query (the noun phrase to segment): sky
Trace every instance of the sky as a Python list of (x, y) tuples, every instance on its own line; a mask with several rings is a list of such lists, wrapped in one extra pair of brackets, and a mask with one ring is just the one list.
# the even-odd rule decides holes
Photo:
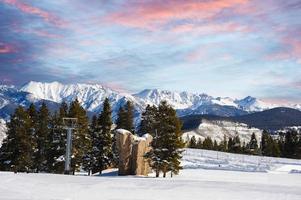
[(51, 0), (0, 0), (0, 83), (7, 84), (21, 85), (31, 80), (48, 82), (57, 81), (64, 83), (99, 83), (120, 91), (137, 92), (146, 88), (153, 88), (204, 93), (215, 96), (227, 96), (239, 98), (250, 95), (275, 103), (284, 102), (301, 103), (301, 0), (152, 0)]

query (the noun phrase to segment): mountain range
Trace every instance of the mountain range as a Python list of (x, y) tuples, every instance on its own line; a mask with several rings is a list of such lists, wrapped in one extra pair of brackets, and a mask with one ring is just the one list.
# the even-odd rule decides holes
[(241, 133), (241, 137), (248, 141), (254, 131), (259, 137), (261, 130), (266, 129), (274, 131), (288, 127), (301, 125), (301, 116), (300, 105), (283, 105), (287, 107), (280, 107), (281, 105), (270, 104), (266, 102), (250, 96), (240, 99), (236, 99), (228, 97), (214, 97), (203, 93), (175, 92), (166, 90), (152, 89), (146, 89), (138, 93), (133, 94), (121, 92), (103, 86), (99, 84), (64, 84), (57, 82), (48, 83), (31, 81), (20, 87), (9, 85), (0, 85), (0, 143), (5, 136), (6, 128), (6, 122), (17, 106), (21, 105), (27, 107), (32, 103), (39, 107), (44, 101), (47, 105), (51, 112), (59, 109), (60, 103), (65, 102), (70, 103), (77, 98), (80, 103), (87, 111), (89, 117), (102, 111), (103, 102), (105, 98), (109, 98), (112, 108), (112, 116), (115, 121), (119, 108), (124, 105), (128, 100), (132, 102), (135, 108), (134, 113), (136, 128), (139, 124), (141, 114), (148, 104), (157, 106), (163, 100), (167, 101), (177, 112), (183, 123), (184, 140), (193, 136), (199, 138), (203, 138), (207, 136), (213, 137), (217, 140), (221, 139), (223, 135), (233, 136), (239, 128)]
[[(38, 105), (42, 102), (46, 102), (53, 109), (57, 108), (60, 103), (64, 101), (68, 103), (77, 98), (83, 107), (88, 111), (92, 113), (99, 113), (102, 109), (102, 104), (105, 98), (108, 97), (112, 106), (113, 118), (115, 118), (119, 108), (128, 100), (132, 101), (135, 107), (135, 116), (138, 117), (146, 106), (147, 104), (158, 105), (162, 100), (166, 100), (170, 105), (176, 109), (179, 116), (184, 116), (198, 114), (208, 114), (222, 116), (237, 116), (244, 115), (249, 113), (261, 111), (279, 106), (271, 104), (250, 96), (242, 99), (235, 99), (228, 97), (213, 97), (207, 94), (203, 94), (184, 92), (175, 92), (166, 90), (152, 89), (146, 89), (138, 93), (133, 94), (121, 92), (103, 86), (99, 84), (64, 84), (57, 82), (48, 83), (31, 81), (21, 87), (2, 85), (0, 87), (0, 117), (7, 119), (17, 105), (27, 106), (31, 103), (34, 103)], [(287, 107), (300, 108), (300, 105), (287, 105)]]
[[(125, 104), (129, 100), (133, 102), (135, 109), (136, 124), (138, 123), (140, 114), (142, 113), (147, 104), (154, 105), (158, 105), (162, 100), (166, 100), (170, 105), (176, 109), (179, 116), (183, 116), (201, 114), (207, 114), (227, 117), (236, 116), (240, 116), (269, 109), (280, 106), (280, 105), (271, 104), (250, 96), (242, 99), (236, 99), (228, 97), (215, 97), (201, 93), (177, 92), (155, 89), (146, 89), (138, 93), (133, 94), (121, 92), (114, 90), (99, 84), (64, 84), (57, 82), (50, 82), (52, 83), (30, 81), (21, 87), (4, 85), (0, 85), (0, 118), (8, 119), (10, 114), (13, 112), (15, 107), (19, 105), (28, 106), (31, 102), (39, 106), (44, 101), (52, 110), (57, 109), (60, 103), (64, 101), (68, 103), (77, 98), (81, 104), (91, 115), (99, 113), (102, 109), (102, 105), (105, 98), (109, 98), (112, 108), (113, 117), (115, 120), (119, 108)], [(285, 105), (288, 107), (299, 109), (301, 105)]]

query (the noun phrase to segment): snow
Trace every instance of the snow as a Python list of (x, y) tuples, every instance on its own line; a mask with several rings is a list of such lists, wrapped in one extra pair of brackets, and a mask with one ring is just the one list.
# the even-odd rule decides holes
[(116, 132), (116, 134), (120, 134), (124, 135), (127, 134), (131, 134), (131, 132), (127, 130), (123, 129), (118, 129), (114, 132)]
[[(297, 173), (300, 168), (301, 164), (300, 160), (295, 160), (275, 158), (264, 158), (262, 162), (268, 165), (270, 170), (263, 172), (251, 172), (247, 170), (231, 171), (230, 169), (220, 170), (216, 170), (213, 166), (217, 166), (218, 161), (225, 159), (229, 159), (228, 166), (234, 163), (238, 165), (245, 166), (244, 162), (255, 165), (259, 158), (255, 156), (245, 156), (245, 162), (241, 161), (241, 155), (220, 153), (219, 158), (216, 157), (216, 152), (212, 151), (198, 150), (194, 150), (188, 149), (184, 155), (183, 161), (184, 169), (180, 173), (180, 175), (165, 179), (161, 178), (129, 176), (118, 177), (115, 169), (108, 170), (104, 171), (102, 176), (94, 176), (90, 177), (81, 175), (75, 176), (44, 174), (15, 174), (8, 172), (0, 172), (0, 200), (22, 200), (26, 199), (39, 200), (78, 200), (82, 199), (97, 200), (101, 199), (122, 200), (157, 200), (211, 199), (236, 200), (240, 199), (249, 200), (266, 200), (270, 199), (277, 200), (297, 200), (301, 199), (301, 174)], [(201, 167), (201, 163), (208, 163), (208, 168)], [(192, 168), (189, 163), (193, 163), (196, 165)]]
[(182, 164), (185, 169), (210, 169), (219, 170), (234, 171), (255, 172), (259, 172), (278, 173), (282, 172), (285, 173), (289, 173), (293, 170), (301, 170), (301, 160), (288, 159), (282, 158), (275, 158), (271, 157), (257, 156), (239, 154), (235, 154), (215, 151), (196, 149), (187, 149), (184, 153)]
[(182, 137), (186, 142), (189, 138), (190, 140), (193, 135), (197, 140), (199, 139), (203, 140), (207, 137), (209, 137), (213, 140), (215, 140), (219, 143), (224, 140), (224, 135), (228, 138), (232, 137), (232, 138), (237, 135), (240, 137), (242, 143), (243, 142), (247, 143), (251, 140), (251, 135), (254, 133), (257, 139), (257, 141), (260, 141), (262, 130), (255, 128), (249, 127), (248, 125), (241, 123), (227, 121), (219, 120), (209, 120), (203, 119), (201, 123), (197, 129), (185, 132)]

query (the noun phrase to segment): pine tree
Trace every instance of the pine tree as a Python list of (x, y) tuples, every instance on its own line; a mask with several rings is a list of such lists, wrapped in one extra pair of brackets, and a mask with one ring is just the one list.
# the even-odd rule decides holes
[(116, 129), (125, 129), (126, 127), (126, 112), (124, 108), (122, 107), (120, 107), (117, 115), (116, 125)]
[(67, 104), (63, 103), (61, 105), (58, 114), (56, 111), (54, 114), (51, 118), (50, 121), (50, 133), (48, 138), (49, 144), (50, 142), (49, 147), (46, 152), (47, 166), (47, 168), (50, 172), (55, 173), (64, 173), (64, 158), (66, 150), (66, 131), (63, 127), (63, 118), (67, 116), (68, 108)]
[(120, 107), (118, 114), (118, 117), (116, 123), (117, 127), (115, 128), (120, 129), (124, 129), (129, 131), (133, 133), (135, 132), (134, 123), (133, 121), (134, 117), (134, 108), (131, 102), (129, 101), (127, 101), (126, 105), (124, 107)]
[(203, 142), (203, 149), (212, 150), (213, 148), (213, 143), (211, 138), (210, 137), (206, 137), (204, 141)]
[[(38, 114), (35, 105), (32, 103), (31, 103), (27, 110), (28, 116), (29, 114), (30, 122), (30, 138), (33, 151), (31, 153), (31, 160), (34, 160), (34, 155), (37, 148), (37, 141), (36, 134), (38, 127)], [(35, 171), (35, 167), (34, 162), (31, 169), (31, 171)]]
[(227, 150), (228, 152), (232, 152), (233, 150), (234, 143), (232, 138), (230, 137), (228, 140)]
[(73, 172), (73, 173), (78, 170), (79, 170), (81, 166), (85, 156), (85, 153), (88, 153), (91, 147), (91, 139), (89, 134), (88, 125), (88, 118), (85, 109), (82, 107), (77, 99), (76, 99), (71, 103), (69, 111), (69, 117), (76, 118), (77, 118), (77, 127), (74, 131), (73, 133), (72, 150), (72, 158), (71, 165)]
[(241, 146), (241, 142), (238, 134), (235, 134), (237, 135), (233, 138), (233, 142), (232, 151), (234, 153), (241, 153), (241, 149), (242, 151)]
[(294, 131), (289, 131), (285, 134), (284, 149), (284, 156), (288, 158), (295, 158), (296, 156), (297, 144), (298, 140), (297, 137), (297, 133)]
[(268, 154), (267, 151), (268, 142), (269, 134), (265, 129), (262, 134), (261, 141), (261, 151), (262, 155), (266, 155)]
[(112, 162), (113, 157), (112, 150), (112, 140), (111, 133), (112, 121), (112, 117), (111, 113), (112, 113), (110, 104), (108, 98), (106, 98), (103, 105), (103, 110), (98, 119), (99, 131), (99, 137), (96, 144), (96, 148), (98, 149), (98, 153), (96, 156), (97, 159), (96, 166), (94, 166), (94, 170), (98, 171), (100, 173), (105, 169), (109, 167)]
[(272, 156), (275, 157), (280, 157), (281, 154), (279, 146), (277, 141), (273, 140), (272, 152)]
[(152, 145), (152, 150), (147, 153), (146, 157), (150, 159), (150, 164), (156, 173), (156, 177), (158, 177), (160, 172), (163, 171), (163, 177), (166, 177), (166, 174), (169, 170), (173, 173), (178, 174), (180, 169), (181, 169), (180, 162), (181, 157), (182, 149), (185, 145), (181, 138), (181, 123), (179, 119), (176, 115), (176, 111), (164, 101), (160, 103), (156, 116), (156, 119), (154, 125), (155, 135), (151, 145)]
[(91, 148), (85, 154), (83, 158), (83, 169), (88, 172), (88, 175), (90, 175), (96, 172), (97, 171), (92, 169), (96, 169), (97, 163), (97, 157), (99, 153), (99, 150), (97, 146), (99, 138), (99, 130), (96, 129), (100, 129), (98, 127), (98, 120), (96, 115), (95, 114), (92, 118), (91, 125), (90, 123), (89, 130), (89, 136), (91, 140)]
[(252, 133), (250, 141), (248, 145), (250, 152), (250, 153), (255, 154), (259, 153), (258, 152), (258, 143), (256, 138), (255, 133)]
[(146, 133), (151, 134), (153, 137), (155, 133), (155, 131), (153, 125), (154, 124), (156, 119), (157, 108), (158, 107), (154, 106), (147, 105), (147, 106), (144, 112), (142, 113), (141, 122), (139, 128), (139, 132), (138, 130), (139, 135), (142, 135)]
[(37, 115), (38, 116), (36, 133), (35, 134), (35, 139), (37, 144), (36, 149), (34, 155), (34, 163), (35, 171), (37, 172), (44, 171), (44, 172), (48, 171), (47, 166), (47, 161), (46, 152), (48, 151), (50, 143), (49, 138), (49, 132), (50, 134), (49, 125), (50, 119), (49, 115), (49, 111), (45, 103), (43, 102), (39, 111)]
[(126, 105), (125, 106), (126, 116), (125, 120), (126, 122), (125, 127), (126, 125), (125, 129), (131, 131), (129, 132), (135, 133), (134, 122), (134, 109), (133, 105), (131, 101), (127, 101)]
[(190, 140), (189, 145), (188, 147), (191, 148), (197, 148), (197, 142), (195, 136), (192, 136)]
[(198, 149), (202, 149), (203, 148), (203, 144), (201, 139), (199, 138), (197, 142), (197, 147), (196, 148)]
[(2, 146), (0, 150), (0, 168), (4, 170), (11, 170), (17, 172), (29, 172), (32, 167), (33, 162), (32, 161), (32, 154), (34, 149), (32, 147), (31, 132), (32, 134), (31, 127), (31, 120), (28, 114), (23, 107), (19, 106), (15, 111), (15, 112), (11, 117), (11, 121), (7, 124), (8, 129), (7, 136), (3, 142)]

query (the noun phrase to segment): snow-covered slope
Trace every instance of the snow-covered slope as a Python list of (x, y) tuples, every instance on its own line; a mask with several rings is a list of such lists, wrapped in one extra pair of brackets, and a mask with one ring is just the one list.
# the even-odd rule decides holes
[(213, 140), (216, 140), (219, 144), (224, 138), (225, 135), (228, 138), (232, 138), (237, 135), (239, 135), (241, 142), (249, 142), (252, 134), (254, 132), (257, 138), (257, 141), (260, 141), (262, 130), (255, 128), (248, 127), (246, 124), (227, 121), (217, 120), (207, 120), (203, 119), (201, 123), (197, 129), (190, 131), (184, 133), (182, 137), (185, 141), (189, 140), (193, 136), (195, 136), (197, 140), (199, 139), (203, 140), (207, 137), (209, 137)]
[(290, 159), (282, 158), (269, 157), (238, 154), (229, 153), (214, 151), (199, 149), (186, 149), (182, 160), (182, 164), (185, 169), (207, 169), (222, 170), (233, 171), (256, 172), (281, 173), (294, 173), (301, 170), (301, 160)]
[(103, 199), (126, 200), (140, 199), (155, 200), (219, 199), (228, 200), (271, 200), (301, 200), (301, 183), (300, 174), (291, 173), (300, 171), (301, 167), (301, 162), (298, 160), (232, 154), (212, 151), (187, 149), (184, 153), (182, 164), (184, 168), (178, 176), (164, 178), (153, 178), (130, 176), (116, 177), (116, 171), (112, 170), (103, 171), (102, 176), (71, 176), (50, 174), (36, 173), (29, 174), (21, 173), (15, 174), (11, 172), (0, 172), (0, 199), (7, 200), (41, 199), (45, 200), (60, 199), (81, 199), (96, 200)]
[(4, 120), (0, 118), (0, 147), (1, 147), (3, 139), (5, 138), (7, 129), (6, 124)]

